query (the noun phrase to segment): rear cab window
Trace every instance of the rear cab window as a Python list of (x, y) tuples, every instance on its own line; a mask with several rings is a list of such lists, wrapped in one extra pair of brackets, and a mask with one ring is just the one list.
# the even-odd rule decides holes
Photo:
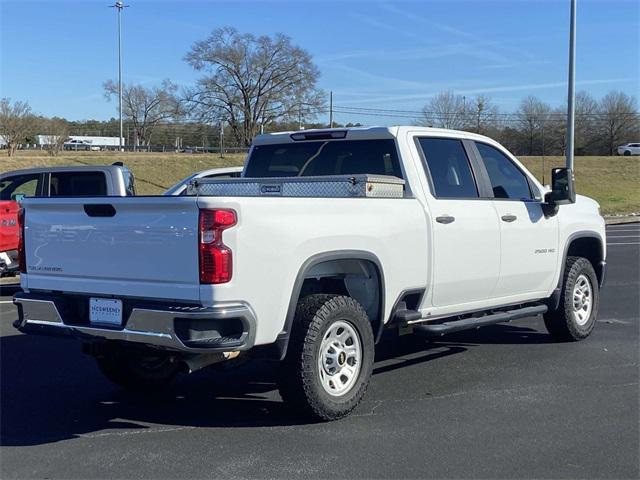
[(104, 173), (99, 171), (93, 172), (59, 172), (51, 173), (50, 177), (49, 196), (53, 197), (58, 196), (102, 196), (107, 195), (107, 190), (106, 177)]
[(340, 140), (312, 141), (254, 146), (245, 169), (245, 177), (282, 177), (348, 175), (364, 174), (385, 175), (403, 178), (394, 139), (379, 139), (377, 140)]
[(125, 188), (125, 192), (126, 196), (135, 196), (136, 192), (135, 187), (135, 178), (133, 174), (129, 169), (123, 168), (122, 171), (123, 179)]
[(22, 196), (40, 196), (42, 189), (42, 175), (37, 173), (35, 174), (24, 174), (7, 177), (0, 181), (0, 200), (14, 200)]

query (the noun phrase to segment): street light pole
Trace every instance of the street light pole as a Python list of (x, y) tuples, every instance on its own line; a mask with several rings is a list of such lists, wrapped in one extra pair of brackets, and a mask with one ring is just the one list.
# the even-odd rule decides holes
[(119, 147), (120, 151), (123, 151), (123, 125), (122, 102), (122, 66), (121, 43), (121, 13), (122, 9), (128, 7), (128, 5), (124, 5), (122, 1), (116, 1), (115, 4), (110, 6), (112, 8), (116, 8), (117, 12), (118, 38), (118, 82), (119, 104)]
[(569, 65), (568, 82), (568, 100), (567, 125), (566, 167), (570, 169), (573, 174), (574, 162), (574, 139), (575, 117), (575, 64), (576, 42), (576, 4), (577, 0), (571, 0), (570, 27)]

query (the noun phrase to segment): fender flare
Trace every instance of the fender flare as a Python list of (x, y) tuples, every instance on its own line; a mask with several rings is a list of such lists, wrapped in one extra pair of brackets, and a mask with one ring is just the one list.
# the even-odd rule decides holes
[(379, 338), (379, 333), (384, 327), (385, 289), (384, 273), (381, 262), (377, 256), (371, 252), (358, 250), (341, 250), (337, 251), (323, 252), (312, 256), (303, 263), (299, 270), (294, 283), (291, 295), (283, 329), (276, 339), (275, 343), (276, 353), (280, 360), (284, 359), (286, 355), (297, 304), (305, 278), (307, 272), (314, 266), (328, 261), (339, 260), (363, 260), (373, 263), (377, 271), (379, 295), (378, 318), (372, 320), (372, 324), (374, 331), (374, 338)]
[[(604, 260), (604, 247), (605, 243), (602, 237), (598, 233), (591, 231), (576, 231), (568, 236), (564, 246), (563, 255), (561, 259), (560, 272), (557, 285), (547, 302), (549, 310), (555, 310), (558, 308), (562, 291), (562, 285), (569, 248), (574, 241), (581, 238), (594, 238), (600, 243), (601, 255)], [(600, 279), (599, 286), (600, 288), (604, 282), (604, 271), (603, 271)]]

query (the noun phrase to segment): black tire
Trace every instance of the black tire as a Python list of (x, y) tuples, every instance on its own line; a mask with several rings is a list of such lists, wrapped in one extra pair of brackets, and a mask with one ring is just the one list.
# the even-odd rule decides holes
[(180, 365), (170, 356), (163, 353), (132, 351), (113, 347), (96, 358), (98, 367), (107, 379), (127, 390), (138, 391), (156, 391), (169, 385), (180, 371)]
[(625, 156), (629, 156), (631, 155), (631, 151), (627, 150), (625, 151), (624, 151), (623, 155)]
[[(373, 334), (370, 321), (362, 306), (351, 297), (328, 294), (314, 294), (301, 299), (297, 306), (291, 337), (289, 341), (287, 355), (281, 366), (279, 388), (282, 398), (304, 414), (318, 420), (329, 421), (341, 418), (349, 414), (361, 401), (367, 389), (372, 372), (375, 351)], [(319, 365), (322, 344), (333, 330), (337, 322), (344, 322), (356, 332), (360, 345), (360, 368), (349, 389), (342, 394), (338, 395), (328, 393), (321, 381), (321, 375), (331, 378)], [(338, 353), (338, 364), (341, 359), (343, 367), (350, 359)]]
[[(599, 290), (597, 277), (590, 261), (582, 257), (568, 257), (565, 266), (560, 300), (557, 310), (549, 311), (544, 315), (545, 325), (548, 331), (556, 341), (577, 341), (587, 338), (593, 330), (596, 321), (599, 303)], [(585, 321), (579, 322), (574, 313), (574, 290), (577, 280), (582, 277), (586, 279), (590, 285), (591, 299), (591, 310)]]

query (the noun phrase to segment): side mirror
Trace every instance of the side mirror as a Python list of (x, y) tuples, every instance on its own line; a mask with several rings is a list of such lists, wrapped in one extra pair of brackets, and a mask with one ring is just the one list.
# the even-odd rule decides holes
[(12, 194), (11, 196), (11, 200), (12, 200), (19, 203), (20, 202), (24, 199), (25, 195), (23, 194)]
[(572, 170), (567, 168), (554, 168), (552, 171), (552, 182), (551, 191), (545, 195), (545, 202), (556, 205), (570, 204), (575, 203), (576, 198), (573, 174)]

